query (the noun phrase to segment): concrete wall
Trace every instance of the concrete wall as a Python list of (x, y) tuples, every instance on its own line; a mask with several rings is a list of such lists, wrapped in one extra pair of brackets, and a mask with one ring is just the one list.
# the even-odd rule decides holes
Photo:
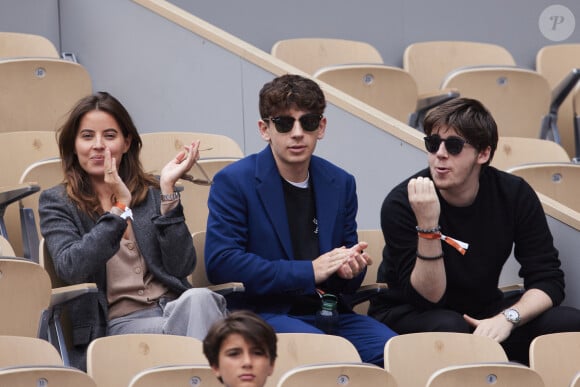
[[(545, 0), (488, 0), (484, 1), (466, 0), (364, 0), (360, 1), (340, 0), (296, 0), (292, 2), (253, 0), (238, 1), (229, 0), (196, 1), (188, 0), (171, 0), (174, 4), (268, 52), (274, 43), (280, 39), (304, 37), (322, 37), (361, 40), (373, 44), (381, 53), (386, 64), (401, 66), (403, 52), (406, 46), (414, 42), (433, 40), (466, 40), (501, 44), (512, 53), (518, 65), (533, 68), (536, 53), (542, 46), (557, 43), (549, 38), (565, 36), (567, 31), (573, 30), (572, 34), (561, 43), (580, 42), (580, 2), (576, 0), (560, 0), (556, 2)], [(539, 26), (540, 17), (546, 7), (557, 4), (567, 7), (575, 19), (576, 29), (571, 25), (575, 22), (569, 14), (557, 12), (543, 17), (542, 22), (549, 31), (545, 37)]]

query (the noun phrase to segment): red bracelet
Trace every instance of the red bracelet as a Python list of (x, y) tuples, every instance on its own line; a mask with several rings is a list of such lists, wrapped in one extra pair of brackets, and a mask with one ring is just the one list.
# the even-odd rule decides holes
[(424, 232), (418, 232), (418, 236), (425, 239), (431, 239), (433, 240), (437, 239), (441, 239), (441, 233), (439, 232), (428, 232), (430, 233)]
[(114, 207), (116, 207), (122, 210), (123, 211), (125, 211), (127, 207), (126, 205), (120, 202), (116, 202), (114, 205)]

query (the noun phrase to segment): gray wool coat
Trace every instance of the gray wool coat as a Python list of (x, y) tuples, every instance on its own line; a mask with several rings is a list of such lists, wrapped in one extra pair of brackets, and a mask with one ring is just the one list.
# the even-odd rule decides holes
[[(106, 263), (119, 249), (122, 237), (127, 227), (127, 222), (117, 215), (106, 213), (95, 220), (80, 211), (68, 197), (62, 184), (41, 192), (39, 203), (40, 228), (49, 252), (53, 259), (57, 275), (67, 284), (76, 284), (86, 282), (93, 282), (97, 284), (98, 292), (71, 302), (68, 308), (73, 334), (73, 348), (70, 353), (72, 366), (86, 370), (86, 348), (91, 341), (106, 334), (107, 319), (106, 276)], [(181, 204), (163, 216), (160, 213), (160, 193), (158, 189), (150, 188), (145, 201), (132, 209), (134, 219), (132, 224), (138, 245), (150, 272), (173, 292), (179, 295), (191, 286), (186, 278), (194, 270), (196, 258), (191, 235), (186, 225)]]

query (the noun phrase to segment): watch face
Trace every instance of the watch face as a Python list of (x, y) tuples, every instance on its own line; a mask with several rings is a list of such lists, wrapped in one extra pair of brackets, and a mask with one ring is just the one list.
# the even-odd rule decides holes
[(513, 323), (518, 323), (520, 319), (520, 317), (518, 311), (514, 309), (508, 309), (504, 311), (504, 314), (507, 320)]

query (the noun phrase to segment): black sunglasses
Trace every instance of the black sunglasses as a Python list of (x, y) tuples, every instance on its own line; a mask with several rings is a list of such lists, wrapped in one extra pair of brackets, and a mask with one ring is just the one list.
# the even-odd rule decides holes
[[(262, 118), (264, 122), (270, 121), (274, 123), (276, 130), (280, 133), (286, 133), (291, 131), (294, 125), (296, 119), (291, 116), (276, 116), (278, 117)], [(319, 128), (320, 122), (324, 115), (313, 113), (309, 113), (303, 115), (298, 119), (300, 123), (303, 130), (311, 132), (316, 130)]]
[(464, 145), (469, 143), (469, 142), (459, 137), (455, 136), (451, 136), (443, 140), (438, 134), (428, 136), (424, 137), (425, 146), (427, 151), (431, 153), (436, 153), (439, 149), (441, 143), (444, 142), (446, 150), (449, 154), (454, 155), (458, 155), (463, 149)]

